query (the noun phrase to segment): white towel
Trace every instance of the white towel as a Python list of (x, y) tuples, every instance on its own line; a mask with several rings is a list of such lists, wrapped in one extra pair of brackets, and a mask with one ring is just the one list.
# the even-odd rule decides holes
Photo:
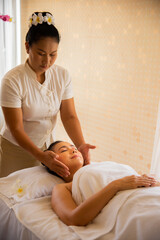
[[(113, 162), (102, 162), (104, 163), (99, 163), (91, 165), (84, 167), (78, 171), (75, 175), (73, 180), (72, 191), (73, 197), (76, 203), (79, 204), (92, 195), (101, 189), (105, 186), (112, 181), (125, 176), (134, 175), (138, 175), (137, 172), (130, 167), (126, 165), (120, 164)], [(81, 227), (71, 226), (72, 230), (74, 230), (80, 238), (80, 239), (87, 240), (99, 239), (101, 236), (109, 234), (113, 229), (115, 225), (118, 213), (123, 205), (129, 197), (140, 189), (132, 189), (134, 190), (129, 190), (118, 192), (103, 209), (97, 217), (89, 224), (85, 227)]]

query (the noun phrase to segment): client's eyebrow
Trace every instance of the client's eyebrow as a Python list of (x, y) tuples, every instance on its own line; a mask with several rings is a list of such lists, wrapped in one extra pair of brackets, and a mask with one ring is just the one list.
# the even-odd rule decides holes
[[(62, 148), (68, 148), (66, 147), (68, 146), (65, 145), (61, 146), (58, 150), (58, 151)], [(74, 145), (70, 145), (70, 147), (76, 147)]]
[(61, 146), (58, 150), (58, 151), (62, 148), (66, 148), (66, 146)]

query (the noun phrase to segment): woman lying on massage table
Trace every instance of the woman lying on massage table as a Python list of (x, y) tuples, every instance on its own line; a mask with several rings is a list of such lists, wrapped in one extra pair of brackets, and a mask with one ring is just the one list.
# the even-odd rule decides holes
[[(139, 176), (133, 169), (133, 173), (137, 174), (128, 176), (112, 181), (102, 189), (96, 193), (85, 200), (79, 205), (76, 204), (72, 196), (72, 184), (73, 176), (79, 169), (83, 167), (84, 160), (80, 152), (74, 146), (67, 142), (58, 141), (52, 144), (51, 144), (48, 150), (52, 150), (59, 156), (59, 160), (63, 162), (68, 167), (70, 171), (70, 175), (68, 177), (64, 177), (65, 183), (60, 184), (56, 185), (53, 189), (52, 196), (52, 200), (51, 204), (53, 209), (62, 221), (67, 225), (85, 226), (98, 215), (101, 211), (118, 192), (120, 191), (139, 188), (144, 187), (149, 187), (160, 186), (160, 183), (152, 177), (145, 175)], [(89, 167), (89, 165), (84, 167), (84, 168)]]

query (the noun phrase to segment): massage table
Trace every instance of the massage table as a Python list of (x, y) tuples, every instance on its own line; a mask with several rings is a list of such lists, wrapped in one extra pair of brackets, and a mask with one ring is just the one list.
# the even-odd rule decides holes
[[(156, 240), (160, 240), (160, 187), (148, 188), (147, 193), (144, 189), (137, 189), (120, 192), (113, 198), (95, 219), (91, 223), (84, 227), (72, 226), (68, 226), (63, 223), (54, 212), (51, 207), (51, 195), (54, 185), (63, 183), (63, 180), (47, 172), (45, 166), (38, 166), (17, 171), (4, 178), (0, 178), (0, 240), (69, 240), (91, 240), (95, 239), (100, 240), (148, 240), (152, 239)], [(138, 174), (127, 165), (119, 164), (112, 162), (105, 162), (100, 164), (96, 163), (84, 167), (75, 174), (73, 184), (73, 196), (78, 205), (79, 204), (97, 191), (102, 185), (113, 181), (114, 177), (119, 178), (126, 175)], [(90, 191), (88, 187), (81, 189), (87, 181), (90, 186)], [(81, 178), (82, 174), (85, 177)]]

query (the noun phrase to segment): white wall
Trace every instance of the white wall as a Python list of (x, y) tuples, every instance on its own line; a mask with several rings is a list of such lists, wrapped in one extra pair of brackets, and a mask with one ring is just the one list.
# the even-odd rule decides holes
[[(61, 38), (58, 55), (57, 64), (61, 65), (67, 68), (71, 75), (73, 83), (76, 107), (83, 130), (86, 141), (90, 143), (94, 144), (98, 147), (91, 152), (92, 160), (99, 161), (103, 161), (107, 160), (125, 163), (130, 165), (142, 173), (149, 172), (151, 163), (154, 139), (158, 112), (157, 112), (160, 93), (159, 65), (160, 61), (160, 0), (47, 0), (47, 4), (42, 0), (22, 0), (22, 35), (23, 49), (22, 54), (24, 62), (26, 56), (24, 45), (25, 34), (28, 29), (28, 17), (35, 11), (49, 11), (53, 13), (56, 25), (60, 32)], [(57, 139), (67, 139), (64, 129), (58, 120)]]

